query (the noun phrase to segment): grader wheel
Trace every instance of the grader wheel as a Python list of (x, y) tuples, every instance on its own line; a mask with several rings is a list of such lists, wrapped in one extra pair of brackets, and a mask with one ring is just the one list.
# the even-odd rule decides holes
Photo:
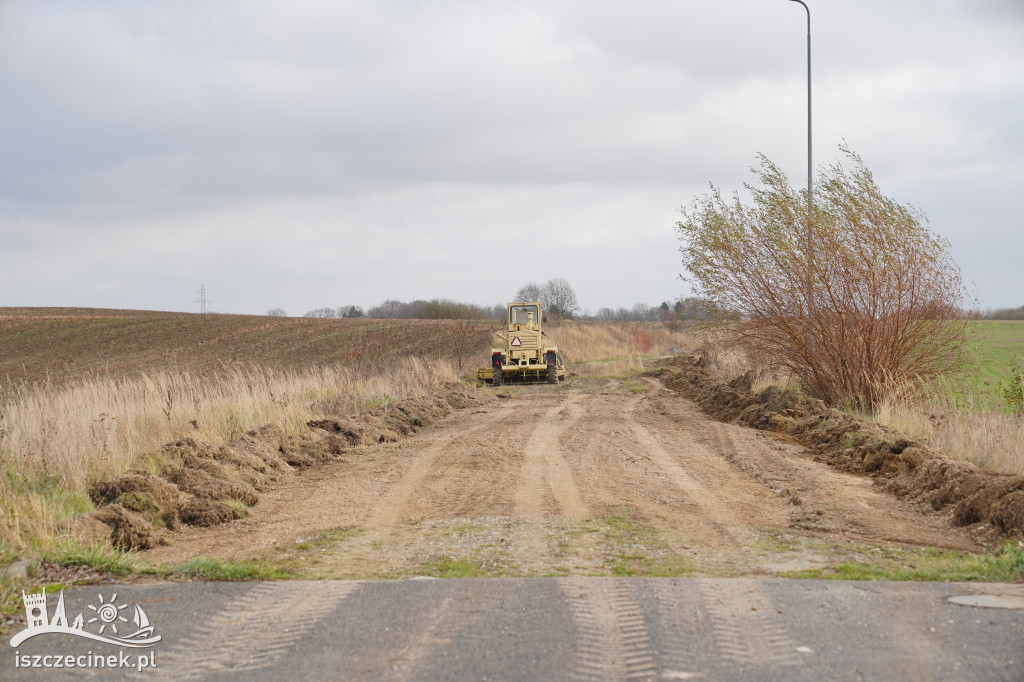
[(495, 386), (499, 386), (503, 385), (503, 373), (501, 367), (494, 367), (492, 377), (492, 384)]

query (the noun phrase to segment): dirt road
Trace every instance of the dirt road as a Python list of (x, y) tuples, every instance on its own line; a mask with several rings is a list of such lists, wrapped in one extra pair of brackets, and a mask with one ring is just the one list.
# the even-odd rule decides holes
[(915, 509), (874, 488), (869, 479), (843, 474), (815, 461), (799, 447), (758, 431), (712, 422), (687, 401), (652, 380), (573, 380), (564, 385), (507, 387), (483, 407), (469, 408), (400, 442), (358, 447), (337, 461), (300, 471), (265, 494), (247, 518), (211, 528), (189, 528), (172, 536), (173, 544), (143, 553), (147, 560), (166, 565), (199, 556), (228, 560), (258, 559), (309, 577), (360, 578), (430, 575), (489, 576), (637, 575), (754, 576), (836, 564), (865, 557), (898, 556), (916, 546), (975, 551), (983, 549), (967, 530), (953, 528), (942, 518)]

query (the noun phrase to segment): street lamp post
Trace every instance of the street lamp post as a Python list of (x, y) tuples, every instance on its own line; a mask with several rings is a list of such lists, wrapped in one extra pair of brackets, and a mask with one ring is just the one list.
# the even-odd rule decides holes
[(808, 344), (813, 353), (815, 343), (814, 316), (814, 265), (812, 227), (813, 213), (814, 207), (812, 189), (813, 168), (812, 163), (812, 110), (811, 87), (811, 35), (810, 12), (809, 8), (803, 0), (790, 0), (802, 4), (807, 14), (807, 203), (807, 217), (805, 253), (806, 261), (805, 285), (806, 289), (805, 294), (806, 303)]
[(811, 69), (811, 30), (810, 13), (809, 8), (803, 0), (791, 0), (802, 5), (806, 11), (807, 15), (807, 183), (808, 203), (809, 207), (813, 203), (812, 192), (812, 176), (813, 172), (812, 161), (812, 114)]

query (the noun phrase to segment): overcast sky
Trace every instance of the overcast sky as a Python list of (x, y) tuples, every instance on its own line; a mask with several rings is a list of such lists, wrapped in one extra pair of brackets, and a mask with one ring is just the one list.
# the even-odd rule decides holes
[[(679, 208), (714, 184), (730, 192), (748, 179), (758, 151), (780, 164), (796, 187), (806, 184), (806, 15), (799, 4), (785, 0), (579, 0), (171, 1), (0, 0), (0, 306), (75, 306), (197, 311), (196, 292), (204, 283), (214, 311), (260, 314), (275, 306), (297, 316), (314, 307), (444, 297), (490, 305), (507, 301), (523, 283), (566, 277), (587, 309), (652, 304), (686, 295), (674, 228)], [(807, 0), (812, 12), (815, 162), (834, 162), (843, 139), (864, 158), (885, 193), (923, 209), (987, 307), (1024, 305), (1024, 3), (1020, 0)]]

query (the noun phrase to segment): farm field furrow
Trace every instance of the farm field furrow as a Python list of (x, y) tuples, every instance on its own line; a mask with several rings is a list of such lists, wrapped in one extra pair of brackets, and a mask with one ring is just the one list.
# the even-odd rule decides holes
[(0, 308), (0, 400), (17, 385), (48, 381), (58, 383), (95, 376), (124, 377), (162, 370), (187, 371), (197, 374), (217, 372), (233, 364), (246, 363), (276, 370), (296, 370), (319, 364), (340, 363), (363, 368), (377, 368), (397, 357), (437, 355), (458, 359), (486, 347), (495, 324), (484, 321), (273, 318), (258, 316), (57, 308)]

